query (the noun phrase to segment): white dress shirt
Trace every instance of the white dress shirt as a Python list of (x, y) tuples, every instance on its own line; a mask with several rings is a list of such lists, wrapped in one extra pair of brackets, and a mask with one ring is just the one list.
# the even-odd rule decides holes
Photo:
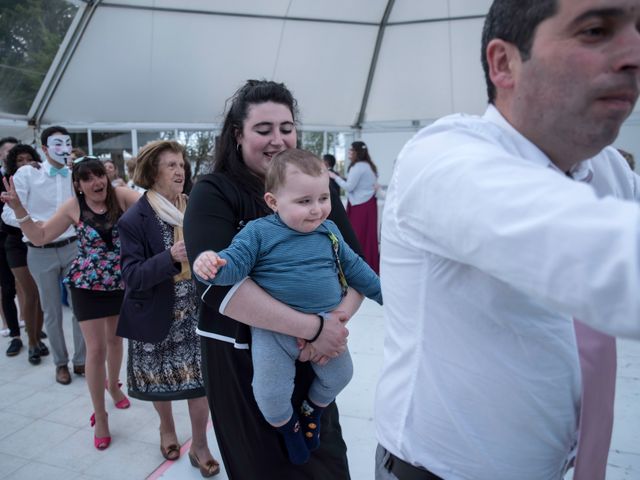
[(350, 204), (355, 206), (366, 202), (374, 195), (377, 178), (370, 165), (367, 162), (361, 161), (356, 163), (349, 169), (346, 180), (339, 177), (335, 178), (336, 183), (347, 192), (348, 199)]
[(543, 152), (512, 128), (493, 106), (481, 117), (456, 115), (445, 118), (419, 132), (401, 151), (387, 193), (383, 217), (381, 276), (386, 328), (384, 363), (376, 394), (376, 421), (378, 441), (393, 454), (449, 480), (560, 480), (576, 441), (581, 388), (579, 363), (572, 317), (612, 335), (640, 338), (640, 210), (636, 203), (612, 197), (638, 200), (640, 193), (638, 178), (614, 149), (609, 147), (571, 172), (575, 182), (558, 170)]
[[(71, 172), (65, 177), (58, 174), (50, 176), (51, 165), (48, 161), (44, 161), (39, 169), (28, 165), (19, 168), (13, 176), (16, 192), (26, 210), (34, 221), (45, 221), (51, 218), (61, 205), (70, 198), (75, 195), (72, 185)], [(52, 241), (52, 243), (74, 236), (76, 231), (71, 225), (64, 233)], [(12, 219), (13, 210), (6, 208), (2, 211), (11, 210), (11, 214), (7, 213), (7, 220), (4, 215), (3, 219), (8, 225), (18, 226), (14, 214)], [(23, 237), (24, 242), (29, 240)]]

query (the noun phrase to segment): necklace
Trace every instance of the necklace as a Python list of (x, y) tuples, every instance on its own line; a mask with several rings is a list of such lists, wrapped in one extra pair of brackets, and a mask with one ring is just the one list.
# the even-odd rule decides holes
[(92, 207), (89, 203), (88, 201), (87, 204), (87, 205), (90, 209), (92, 211), (96, 214), (100, 215), (105, 213), (107, 209), (105, 205), (105, 207), (97, 208)]

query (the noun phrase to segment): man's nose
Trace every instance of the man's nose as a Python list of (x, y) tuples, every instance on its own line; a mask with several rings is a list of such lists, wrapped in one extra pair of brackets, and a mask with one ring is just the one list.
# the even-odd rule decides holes
[(614, 62), (614, 68), (616, 71), (627, 70), (634, 70), (639, 81), (640, 79), (640, 32), (637, 26), (634, 24), (627, 27), (621, 34), (615, 44), (616, 50), (612, 54), (612, 58)]

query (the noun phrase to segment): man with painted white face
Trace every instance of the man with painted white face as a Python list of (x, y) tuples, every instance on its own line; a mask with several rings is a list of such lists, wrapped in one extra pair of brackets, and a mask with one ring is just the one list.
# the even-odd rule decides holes
[[(56, 382), (65, 385), (72, 381), (68, 366), (69, 359), (63, 331), (63, 318), (60, 291), (60, 278), (70, 266), (77, 253), (76, 238), (74, 228), (70, 226), (66, 231), (52, 242), (41, 246), (35, 246), (25, 239), (28, 246), (27, 261), (30, 272), (36, 282), (43, 311), (45, 328), (49, 337), (51, 350), (56, 368)], [(16, 192), (30, 216), (16, 219), (18, 224), (30, 218), (35, 221), (45, 221), (52, 217), (58, 208), (73, 195), (71, 173), (65, 162), (71, 151), (71, 140), (68, 132), (64, 127), (53, 126), (44, 130), (41, 135), (42, 149), (47, 159), (39, 169), (28, 165), (19, 169), (13, 177)], [(85, 345), (77, 320), (72, 318), (74, 349), (72, 361), (74, 373), (84, 375)]]
[[(384, 364), (376, 395), (376, 422), (379, 445), (376, 457), (376, 479), (560, 480), (571, 463), (577, 446), (582, 386), (573, 317), (606, 334), (640, 339), (640, 182), (617, 151), (610, 146), (637, 101), (640, 79), (640, 0), (494, 0), (483, 30), (482, 53), (490, 104), (483, 117), (454, 115), (440, 120), (418, 133), (400, 152), (386, 199), (383, 219), (381, 276), (386, 318)], [(602, 480), (604, 471), (594, 471), (581, 479)]]

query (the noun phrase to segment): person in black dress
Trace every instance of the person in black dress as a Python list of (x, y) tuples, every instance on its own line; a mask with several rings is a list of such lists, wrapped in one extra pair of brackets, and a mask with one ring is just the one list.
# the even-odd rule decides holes
[[(321, 431), (321, 446), (304, 466), (290, 464), (281, 436), (263, 419), (254, 399), (251, 386), (253, 371), (250, 350), (250, 325), (268, 329), (305, 339), (312, 339), (301, 352), (301, 360), (326, 360), (325, 356), (336, 356), (344, 350), (348, 333), (341, 320), (346, 320), (357, 308), (362, 300), (361, 295), (350, 289), (339, 309), (345, 313), (331, 315), (324, 323), (315, 315), (297, 312), (271, 298), (250, 280), (245, 280), (230, 296), (230, 287), (212, 287), (200, 291), (203, 302), (200, 309), (198, 331), (201, 336), (203, 375), (214, 427), (227, 475), (232, 480), (259, 479), (327, 479), (338, 480), (350, 478), (344, 442), (335, 403), (330, 404), (322, 418)], [(185, 215), (184, 230), (188, 257), (191, 263), (205, 250), (221, 250), (228, 246), (235, 235), (247, 222), (272, 213), (264, 201), (264, 176), (271, 159), (277, 152), (296, 147), (296, 103), (290, 91), (282, 84), (270, 81), (249, 80), (233, 96), (216, 148), (214, 173), (201, 178), (194, 186)], [(360, 248), (338, 197), (332, 197), (332, 212), (329, 218), (337, 224), (348, 244), (360, 255)], [(293, 406), (298, 410), (314, 376), (309, 363), (297, 362)], [(222, 309), (229, 317), (218, 312), (224, 299)]]

